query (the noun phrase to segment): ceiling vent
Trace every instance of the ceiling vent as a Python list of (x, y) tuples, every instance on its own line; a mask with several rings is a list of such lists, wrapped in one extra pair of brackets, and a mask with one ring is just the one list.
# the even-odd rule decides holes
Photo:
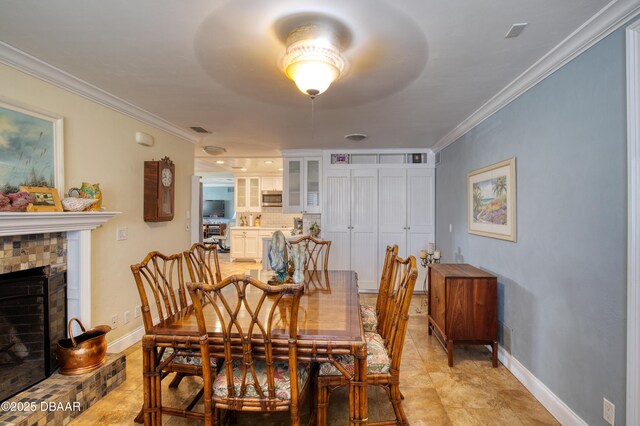
[(191, 129), (198, 133), (205, 134), (210, 134), (211, 132), (207, 130), (202, 127), (196, 126), (191, 126), (190, 129)]
[(353, 134), (349, 134), (345, 136), (345, 139), (352, 141), (358, 142), (368, 138), (368, 135), (364, 134), (355, 133)]
[(202, 149), (203, 152), (212, 156), (219, 155), (226, 152), (226, 149), (221, 147), (213, 146), (203, 146)]
[(511, 27), (505, 36), (505, 38), (514, 38), (519, 36), (523, 31), (528, 24), (529, 23), (516, 23)]

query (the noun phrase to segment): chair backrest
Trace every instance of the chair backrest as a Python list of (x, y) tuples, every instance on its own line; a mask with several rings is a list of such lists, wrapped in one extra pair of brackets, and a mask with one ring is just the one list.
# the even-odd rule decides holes
[(390, 294), (393, 290), (393, 286), (391, 284), (392, 276), (394, 269), (394, 264), (398, 251), (398, 245), (394, 245), (393, 247), (387, 245), (382, 270), (376, 306), (376, 311), (378, 326), (378, 332), (381, 333), (381, 325), (384, 324)]
[(152, 251), (139, 263), (130, 266), (137, 286), (141, 302), (141, 309), (145, 330), (153, 328), (153, 321), (150, 302), (146, 292), (148, 291), (152, 294), (159, 320), (165, 320), (187, 306), (186, 291), (183, 276), (182, 257), (180, 253), (168, 256), (156, 251)]
[(307, 255), (305, 263), (305, 270), (328, 270), (328, 263), (331, 244), (331, 241), (322, 241), (310, 236), (304, 236), (289, 242), (291, 245), (304, 244)]
[(205, 245), (201, 243), (194, 243), (190, 249), (184, 252), (184, 256), (186, 261), (191, 282), (204, 282), (209, 284), (213, 284), (221, 281), (222, 279), (218, 257), (218, 248), (217, 244)]
[[(291, 383), (291, 404), (297, 403), (298, 396), (297, 365), (297, 325), (299, 304), (303, 289), (303, 285), (284, 284), (276, 286), (271, 286), (249, 276), (235, 275), (226, 278), (221, 282), (211, 285), (203, 283), (189, 283), (188, 288), (192, 299), (200, 336), (202, 357), (206, 359), (212, 356), (225, 359), (225, 370), (227, 381), (227, 398), (233, 401), (233, 406), (240, 409), (244, 398), (251, 398), (255, 400), (255, 396), (247, 396), (247, 389), (253, 387), (260, 400), (268, 405), (270, 401), (277, 401), (273, 360), (288, 360)], [(205, 312), (213, 317), (213, 322), (221, 334), (218, 340), (223, 350), (211, 349), (203, 308), (210, 304), (211, 308)], [(265, 360), (267, 379), (267, 389), (262, 389), (253, 364), (256, 359)], [(274, 354), (272, 333), (275, 329), (280, 330), (275, 337), (288, 342), (288, 354), (280, 352)], [(205, 393), (205, 401), (210, 400), (212, 393), (211, 385), (214, 378), (213, 372), (204, 369), (203, 373)], [(240, 368), (240, 393), (236, 393), (233, 370), (233, 360), (242, 360), (242, 364), (236, 363), (236, 368)], [(237, 382), (239, 374), (235, 374)]]
[(383, 337), (385, 341), (385, 345), (391, 359), (391, 369), (399, 370), (400, 362), (408, 324), (409, 316), (409, 309), (418, 272), (416, 264), (416, 260), (414, 256), (410, 256), (404, 260), (396, 256), (395, 263), (395, 272), (397, 275), (397, 284), (391, 296), (387, 313), (389, 326), (387, 330), (387, 335)]

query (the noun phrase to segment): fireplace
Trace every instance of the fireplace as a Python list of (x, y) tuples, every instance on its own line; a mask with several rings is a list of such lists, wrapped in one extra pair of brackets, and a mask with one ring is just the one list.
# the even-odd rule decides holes
[(0, 275), (0, 400), (1, 402), (51, 375), (58, 367), (55, 351), (58, 340), (66, 337), (67, 302), (66, 272), (61, 265), (52, 265)]

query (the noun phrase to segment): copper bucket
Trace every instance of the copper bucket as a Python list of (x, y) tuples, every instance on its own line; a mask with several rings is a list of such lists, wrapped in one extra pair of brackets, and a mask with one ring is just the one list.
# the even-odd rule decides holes
[[(105, 357), (107, 348), (106, 337), (106, 333), (110, 331), (111, 327), (107, 325), (99, 325), (87, 331), (80, 320), (76, 318), (72, 318), (69, 322), (68, 327), (68, 331), (70, 338), (59, 340), (56, 350), (57, 359), (60, 365), (60, 373), (64, 375), (74, 375), (86, 373), (95, 370), (105, 363), (106, 359)], [(73, 336), (72, 327), (73, 320), (77, 322), (82, 330), (82, 334), (76, 337)]]

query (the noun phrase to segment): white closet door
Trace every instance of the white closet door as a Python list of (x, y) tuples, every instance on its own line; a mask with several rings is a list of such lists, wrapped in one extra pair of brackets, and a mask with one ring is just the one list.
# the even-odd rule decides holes
[(378, 232), (377, 214), (378, 204), (378, 169), (353, 169), (351, 181), (351, 268), (357, 272), (359, 289), (364, 291), (377, 289), (378, 283), (377, 259), (378, 246), (377, 242)]
[(350, 257), (350, 170), (327, 170), (325, 177), (325, 199), (323, 202), (322, 227), (322, 237), (323, 239), (332, 241), (329, 259), (329, 268), (335, 270), (351, 270)]
[[(379, 231), (378, 264), (380, 268), (382, 267), (387, 246), (392, 246), (397, 243), (399, 249), (398, 254), (402, 257), (406, 257), (406, 176), (404, 168), (396, 168), (392, 169), (379, 169)], [(378, 271), (379, 276), (382, 271)]]
[[(434, 204), (435, 198), (434, 173), (434, 169), (407, 169), (407, 247), (409, 255), (414, 255), (418, 261), (420, 250), (426, 249), (429, 242), (435, 242), (434, 233)], [(418, 279), (416, 283), (416, 290), (421, 289), (424, 279), (426, 275), (425, 268), (420, 267)]]

